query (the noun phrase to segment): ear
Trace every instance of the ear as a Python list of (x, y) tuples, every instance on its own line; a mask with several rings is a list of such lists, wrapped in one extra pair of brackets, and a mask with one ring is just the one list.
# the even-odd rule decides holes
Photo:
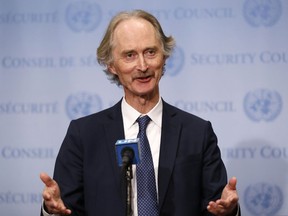
[(165, 65), (167, 58), (168, 60), (168, 56), (163, 55), (163, 60)]
[(115, 75), (117, 75), (117, 73), (115, 68), (113, 64), (110, 64), (107, 68), (109, 72)]

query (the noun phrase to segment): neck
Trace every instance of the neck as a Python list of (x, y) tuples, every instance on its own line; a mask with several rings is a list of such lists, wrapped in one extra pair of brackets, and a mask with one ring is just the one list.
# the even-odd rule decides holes
[(143, 114), (149, 113), (148, 112), (152, 109), (153, 109), (158, 102), (159, 100), (159, 94), (157, 94), (152, 97), (146, 96), (148, 95), (141, 96), (127, 97), (127, 95), (125, 95), (125, 99), (127, 103), (139, 112)]

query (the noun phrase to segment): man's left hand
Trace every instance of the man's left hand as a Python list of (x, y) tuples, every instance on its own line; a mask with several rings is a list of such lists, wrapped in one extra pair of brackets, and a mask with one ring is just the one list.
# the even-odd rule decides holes
[(236, 188), (237, 180), (234, 176), (229, 181), (229, 182), (225, 187), (222, 192), (221, 199), (219, 199), (215, 201), (210, 201), (207, 207), (207, 210), (213, 214), (219, 216), (235, 216), (237, 212), (238, 202), (239, 199)]

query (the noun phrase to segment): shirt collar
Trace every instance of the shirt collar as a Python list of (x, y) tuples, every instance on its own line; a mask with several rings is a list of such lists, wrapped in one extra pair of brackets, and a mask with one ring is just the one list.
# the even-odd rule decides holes
[[(124, 96), (121, 105), (122, 113), (123, 117), (124, 129), (128, 129), (133, 126), (134, 122), (135, 123), (139, 116), (143, 115), (128, 104)], [(146, 115), (148, 115), (150, 118), (157, 126), (161, 128), (162, 124), (162, 119), (163, 103), (161, 98), (160, 97), (158, 102), (154, 107), (154, 108), (149, 111)]]

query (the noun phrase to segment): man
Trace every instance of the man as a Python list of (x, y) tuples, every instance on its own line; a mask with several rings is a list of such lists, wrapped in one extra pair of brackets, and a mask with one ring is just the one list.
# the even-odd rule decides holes
[[(167, 104), (160, 96), (159, 83), (164, 72), (165, 62), (171, 54), (175, 44), (174, 38), (165, 36), (160, 25), (155, 17), (145, 11), (138, 10), (119, 13), (111, 21), (97, 52), (98, 63), (105, 66), (105, 71), (111, 80), (122, 86), (124, 90), (124, 96), (121, 101), (112, 107), (100, 112), (71, 122), (56, 161), (53, 181), (47, 174), (43, 173), (39, 176), (46, 186), (43, 192), (44, 203), (42, 213), (91, 216), (100, 215), (118, 216), (125, 215), (125, 194), (123, 190), (121, 171), (116, 162), (115, 147), (115, 142), (120, 139), (137, 138), (139, 127), (137, 121), (140, 116), (149, 116), (148, 125), (146, 131), (151, 150), (154, 170), (151, 182), (156, 183), (156, 205), (154, 213), (140, 213), (141, 205), (139, 196), (149, 188), (139, 189), (138, 185), (143, 179), (137, 175), (141, 165), (133, 165), (132, 198), (132, 205), (133, 215), (150, 216), (154, 215), (169, 216), (240, 215), (236, 187), (236, 178), (232, 178), (226, 186), (227, 178), (225, 167), (221, 159), (216, 137), (210, 123)], [(152, 207), (146, 202), (143, 209), (150, 211)]]

